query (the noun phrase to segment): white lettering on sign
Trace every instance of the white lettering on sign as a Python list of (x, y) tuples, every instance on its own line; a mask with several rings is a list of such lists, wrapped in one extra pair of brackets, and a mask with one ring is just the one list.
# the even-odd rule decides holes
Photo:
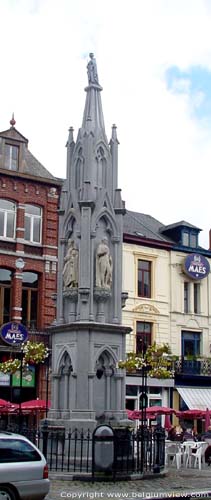
[(23, 334), (20, 332), (15, 332), (11, 330), (10, 330), (6, 333), (5, 338), (5, 339), (14, 340), (23, 340), (24, 338)]
[(199, 266), (191, 264), (188, 269), (189, 273), (190, 272), (201, 274), (205, 274), (206, 272), (206, 267), (202, 266)]

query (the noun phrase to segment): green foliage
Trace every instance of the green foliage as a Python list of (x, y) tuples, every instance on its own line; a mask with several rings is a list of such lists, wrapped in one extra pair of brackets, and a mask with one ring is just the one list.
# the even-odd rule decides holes
[(174, 372), (172, 368), (173, 358), (169, 345), (165, 343), (161, 345), (154, 343), (147, 348), (145, 355), (131, 352), (127, 354), (127, 359), (124, 361), (120, 360), (117, 367), (124, 369), (129, 373), (136, 372), (145, 368), (149, 377), (160, 378), (158, 379), (167, 378), (174, 378)]
[[(43, 363), (48, 356), (49, 355), (49, 351), (47, 347), (46, 348), (43, 342), (39, 343), (28, 341), (27, 340), (26, 344), (22, 344), (21, 351), (23, 355), (23, 366), (30, 364), (36, 364)], [(0, 363), (0, 371), (4, 373), (15, 373), (19, 368), (20, 370), (21, 363), (20, 359), (14, 358), (16, 359), (10, 359), (4, 362)]]

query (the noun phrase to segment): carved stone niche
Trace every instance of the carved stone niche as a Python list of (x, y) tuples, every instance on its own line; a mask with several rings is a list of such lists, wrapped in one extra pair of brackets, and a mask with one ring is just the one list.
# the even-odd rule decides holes
[(160, 312), (154, 305), (148, 304), (142, 304), (137, 306), (132, 310), (135, 312), (145, 313), (152, 314), (159, 314)]

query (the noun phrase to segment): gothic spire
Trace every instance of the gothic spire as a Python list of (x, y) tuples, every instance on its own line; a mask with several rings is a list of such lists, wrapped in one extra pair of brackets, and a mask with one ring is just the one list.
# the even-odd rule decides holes
[(88, 82), (88, 86), (84, 89), (87, 93), (85, 106), (82, 125), (82, 129), (89, 131), (99, 129), (105, 132), (104, 120), (102, 108), (101, 97), (100, 92), (103, 90), (99, 83), (96, 61), (93, 52), (89, 54), (90, 59), (87, 66)]

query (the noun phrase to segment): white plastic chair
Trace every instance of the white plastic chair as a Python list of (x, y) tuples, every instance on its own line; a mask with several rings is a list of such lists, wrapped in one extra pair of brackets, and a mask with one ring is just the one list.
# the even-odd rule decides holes
[(191, 467), (192, 463), (194, 468), (198, 466), (201, 471), (202, 461), (203, 463), (204, 459), (205, 451), (207, 447), (207, 443), (201, 442), (197, 442), (196, 444), (195, 442), (195, 447), (191, 449), (190, 458), (189, 463)]
[(182, 448), (183, 464), (186, 467), (191, 466), (191, 457), (192, 449), (195, 448), (196, 443), (192, 440), (188, 441), (184, 441), (182, 444)]
[(181, 467), (182, 452), (180, 443), (178, 442), (174, 442), (166, 444), (165, 452), (166, 456), (166, 464), (167, 466), (171, 463), (170, 462), (172, 458), (172, 465), (176, 460), (176, 465), (177, 469), (180, 469)]

